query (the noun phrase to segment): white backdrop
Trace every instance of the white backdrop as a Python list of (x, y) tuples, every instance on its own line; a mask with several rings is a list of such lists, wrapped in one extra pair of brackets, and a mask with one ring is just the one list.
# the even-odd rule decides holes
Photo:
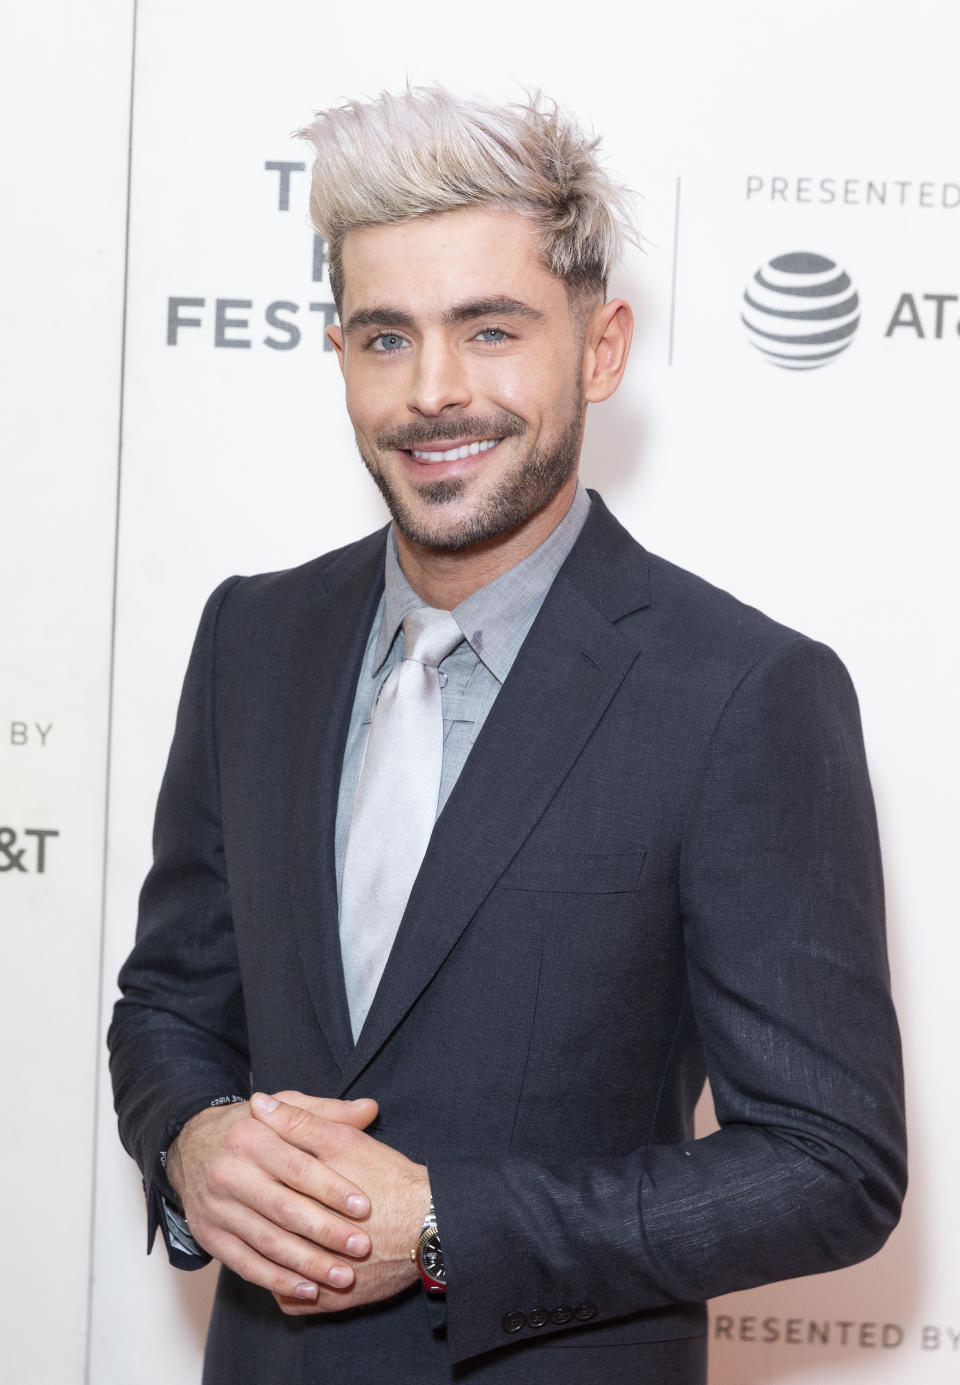
[[(10, 221), (4, 383), (15, 385), (4, 421), (3, 574), (8, 603), (0, 709), (0, 892), (8, 937), (1, 1009), (12, 1072), (3, 1151), (5, 1344), (13, 1380), (124, 1385), (191, 1385), (198, 1373), (212, 1275), (176, 1275), (158, 1254), (146, 1260), (140, 1179), (118, 1144), (100, 1049), (118, 967), (130, 945), (153, 808), (187, 653), (203, 598), (223, 575), (295, 564), (382, 523), (381, 505), (354, 452), (334, 356), (322, 348), (330, 293), (305, 222), (307, 173), (268, 165), (306, 163), (307, 151), (287, 135), (318, 107), (410, 79), (514, 98), (521, 84), (543, 87), (603, 132), (611, 168), (640, 193), (646, 253), (631, 253), (612, 288), (633, 300), (642, 325), (622, 391), (590, 419), (583, 475), (643, 543), (839, 649), (859, 688), (886, 853), (892, 959), (908, 1058), (914, 1179), (903, 1222), (879, 1258), (847, 1272), (737, 1295), (713, 1305), (711, 1385), (884, 1381), (941, 1385), (960, 1379), (955, 1169), (960, 1117), (946, 1065), (958, 1048), (956, 893), (951, 868), (958, 771), (952, 505), (960, 282), (955, 3), (776, 6), (743, 0), (624, 6), (590, 29), (581, 8), (564, 2), (530, 16), (499, 0), (462, 15), (432, 0), (406, 10), (376, 0), (343, 16), (304, 0), (104, 0), (79, 23), (67, 0), (50, 0), (13, 30), (5, 128), (22, 131), (10, 170), (17, 215)], [(752, 346), (740, 317), (744, 288), (762, 263), (797, 250), (833, 259), (851, 276), (863, 311), (850, 348), (818, 371), (777, 370)], [(132, 148), (128, 234), (125, 227), (127, 143)]]

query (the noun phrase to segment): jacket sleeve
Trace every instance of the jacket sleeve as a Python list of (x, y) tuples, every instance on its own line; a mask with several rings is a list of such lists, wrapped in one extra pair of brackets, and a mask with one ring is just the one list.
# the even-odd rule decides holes
[(221, 830), (213, 705), (216, 626), (220, 608), (237, 579), (232, 577), (214, 592), (205, 608), (187, 671), (173, 742), (158, 802), (154, 832), (154, 863), (142, 889), (136, 944), (118, 979), (123, 998), (117, 1003), (108, 1036), (115, 1101), (123, 1145), (141, 1167), (148, 1208), (148, 1250), (160, 1224), (172, 1262), (188, 1269), (207, 1263), (208, 1256), (187, 1254), (171, 1239), (163, 1201), (173, 1196), (164, 1172), (165, 1152), (186, 1120), (206, 1106), (249, 1096), (249, 1064), (243, 999), (233, 932)]
[(519, 1158), (430, 1162), (431, 1183), (448, 1271), (448, 1333), (453, 1360), (565, 1328), (517, 1321), (535, 1309), (585, 1305), (598, 1322), (851, 1264), (875, 1253), (896, 1223), (905, 1183), (905, 1144), (899, 1040), (889, 991), (879, 850), (855, 695), (845, 669), (828, 649), (798, 637), (757, 662), (732, 692), (719, 718), (687, 812), (681, 848), (680, 899), (687, 967), (687, 993), (701, 1037), (721, 1130), (706, 1138), (642, 1149), (594, 1162), (546, 1165)]

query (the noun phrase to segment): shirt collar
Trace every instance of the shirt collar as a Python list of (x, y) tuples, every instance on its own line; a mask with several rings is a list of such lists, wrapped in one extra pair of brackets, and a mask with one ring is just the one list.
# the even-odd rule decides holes
[[(473, 651), (499, 682), (503, 683), (552, 583), (583, 527), (592, 502), (579, 481), (569, 510), (540, 546), (516, 565), (466, 598), (451, 612)], [(379, 671), (389, 652), (405, 617), (424, 604), (402, 573), (397, 556), (395, 533), (391, 526), (386, 550), (384, 611), (374, 653), (374, 673)]]

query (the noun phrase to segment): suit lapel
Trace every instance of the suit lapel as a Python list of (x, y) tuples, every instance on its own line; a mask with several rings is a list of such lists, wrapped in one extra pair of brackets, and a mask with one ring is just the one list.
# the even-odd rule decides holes
[(346, 572), (335, 569), (325, 578), (326, 590), (303, 605), (294, 635), (290, 686), (296, 689), (297, 704), (290, 719), (295, 732), (288, 742), (286, 772), (292, 798), (294, 826), (287, 875), (302, 967), (316, 1015), (341, 1070), (354, 1050), (340, 956), (335, 858), (335, 828), (340, 775), (356, 684), (369, 631), (382, 590), (385, 531), (380, 531), (351, 551)]
[(355, 1050), (343, 1067), (343, 1092), (356, 1080), (431, 980), (556, 793), (639, 653), (637, 640), (613, 622), (647, 603), (646, 555), (595, 498), (588, 522), (557, 578), (490, 713), (437, 825), (411, 895), (380, 985)]

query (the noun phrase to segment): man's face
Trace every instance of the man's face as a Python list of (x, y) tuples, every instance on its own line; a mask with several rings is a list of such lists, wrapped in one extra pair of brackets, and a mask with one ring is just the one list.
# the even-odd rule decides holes
[(540, 261), (534, 224), (514, 211), (468, 208), (399, 224), (350, 231), (343, 248), (344, 295), (342, 336), (333, 328), (330, 335), (341, 351), (347, 406), (363, 460), (380, 488), (400, 531), (416, 544), (454, 550), (511, 531), (543, 508), (575, 475), (583, 433), (582, 336), (571, 315), (566, 287)]

